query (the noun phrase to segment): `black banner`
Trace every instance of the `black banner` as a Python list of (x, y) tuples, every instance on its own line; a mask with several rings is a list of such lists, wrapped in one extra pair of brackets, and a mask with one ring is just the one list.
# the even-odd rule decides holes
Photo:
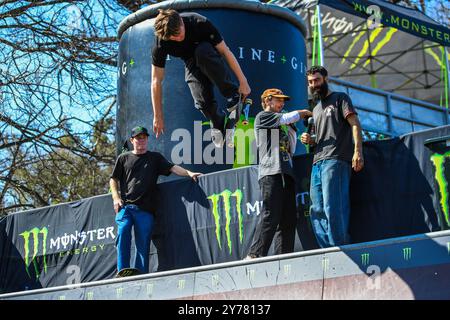
[[(117, 233), (110, 195), (102, 195), (77, 202), (37, 209), (10, 215), (0, 220), (0, 293), (64, 285), (76, 285), (77, 283), (112, 278), (116, 271), (116, 253), (114, 245)], [(450, 148), (445, 144), (437, 149), (424, 147), (424, 143), (430, 139), (450, 135), (450, 125), (383, 141), (364, 142), (365, 169), (359, 173), (354, 173), (351, 180), (351, 217), (350, 234), (353, 243), (369, 241), (441, 230), (449, 228), (448, 181), (450, 174), (446, 159), (450, 157)], [(249, 249), (261, 210), (261, 202), (256, 166), (251, 166), (201, 176), (198, 183), (185, 179), (162, 183), (159, 187), (159, 202), (150, 256), (150, 272), (162, 271), (239, 260), (245, 257)], [(298, 219), (295, 251), (309, 250), (317, 248), (309, 219), (309, 182), (313, 155), (303, 155), (295, 158), (295, 169), (297, 185), (297, 207)]]

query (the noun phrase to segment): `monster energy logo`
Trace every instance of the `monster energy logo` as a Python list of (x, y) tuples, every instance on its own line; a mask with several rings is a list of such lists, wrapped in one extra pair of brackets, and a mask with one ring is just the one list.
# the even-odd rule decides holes
[(221, 233), (220, 220), (221, 222), (220, 211), (220, 199), (223, 198), (223, 205), (225, 216), (225, 230), (229, 252), (230, 256), (232, 253), (232, 244), (230, 227), (231, 221), (231, 207), (232, 209), (231, 198), (234, 197), (235, 199), (235, 206), (238, 219), (239, 229), (239, 239), (241, 244), (243, 240), (243, 216), (241, 206), (243, 195), (242, 191), (238, 188), (235, 192), (231, 192), (231, 191), (227, 189), (218, 194), (211, 194), (208, 198), (212, 203), (212, 211), (214, 219), (215, 227), (215, 232), (217, 241), (220, 249), (222, 249)]
[(437, 182), (440, 194), (440, 202), (447, 225), (450, 226), (449, 212), (448, 199), (448, 183), (446, 179), (444, 169), (445, 159), (450, 157), (450, 151), (443, 154), (434, 154), (431, 156), (431, 160), (435, 168), (435, 178)]
[(285, 264), (283, 270), (284, 268), (284, 273), (285, 277), (289, 277), (291, 273), (291, 264)]
[(327, 271), (329, 268), (329, 258), (323, 258), (322, 261), (322, 267), (323, 271)]
[(411, 247), (406, 247), (408, 248), (403, 248), (403, 256), (404, 260), (406, 260), (407, 261), (411, 259), (412, 255), (412, 251)]
[(365, 266), (369, 264), (370, 258), (370, 254), (368, 253), (364, 253), (362, 254), (361, 255), (361, 262), (363, 266)]
[[(39, 248), (41, 245), (42, 254), (43, 258), (44, 272), (47, 272), (47, 264), (46, 259), (48, 228), (44, 227), (40, 229), (36, 227), (28, 231), (25, 231), (20, 234), (24, 240), (24, 250), (26, 271), (29, 277), (32, 278), (29, 268), (30, 264), (33, 263), (34, 271), (35, 271), (36, 281), (39, 279), (41, 272), (38, 268), (37, 257), (39, 252)], [(30, 258), (30, 249), (31, 235), (33, 240), (33, 252)], [(40, 234), (43, 237), (39, 237)]]
[(255, 276), (255, 269), (247, 269), (247, 277), (248, 281), (252, 282), (254, 280)]
[(219, 283), (219, 276), (218, 274), (214, 274), (213, 276), (212, 274), (212, 287), (217, 287)]
[(186, 281), (185, 279), (180, 279), (178, 282), (178, 286), (177, 287), (179, 291), (184, 290)]
[(151, 296), (153, 295), (153, 291), (154, 285), (153, 283), (148, 283), (146, 289), (147, 287), (147, 295)]

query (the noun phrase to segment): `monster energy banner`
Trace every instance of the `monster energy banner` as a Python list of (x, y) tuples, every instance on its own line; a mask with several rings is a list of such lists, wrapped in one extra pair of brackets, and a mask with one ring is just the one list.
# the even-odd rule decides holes
[[(450, 125), (387, 140), (364, 142), (365, 169), (359, 173), (354, 173), (351, 180), (351, 214), (350, 235), (353, 243), (363, 242), (446, 229), (450, 227), (449, 197), (450, 159), (450, 143), (442, 142), (428, 143), (432, 139), (450, 135)], [(111, 196), (103, 195), (72, 203), (33, 210), (10, 215), (0, 220), (0, 292), (10, 292), (45, 287), (49, 287), (112, 278), (116, 271), (116, 253), (114, 245), (117, 235)], [(197, 183), (187, 178), (159, 184), (158, 207), (150, 252), (150, 272), (162, 271), (239, 260), (245, 257), (249, 250), (257, 223), (261, 216), (262, 206), (256, 165), (204, 175)], [(296, 175), (297, 225), (295, 251), (309, 250), (317, 248), (309, 219), (309, 182), (312, 163), (312, 154), (295, 157), (294, 165)]]
[(431, 148), (434, 144), (424, 146), (425, 142), (434, 138), (450, 135), (450, 125), (437, 128), (423, 131), (388, 140), (364, 142), (364, 148), (365, 166), (363, 171), (352, 176), (351, 185), (351, 228), (350, 232), (353, 242), (361, 242), (433, 231), (450, 229), (448, 205), (448, 196), (449, 190), (447, 181), (450, 177), (447, 158), (450, 147)]
[(386, 1), (378, 0), (286, 0), (277, 0), (273, 2), (282, 5), (287, 5), (295, 10), (301, 8), (307, 8), (312, 7), (318, 4), (329, 6), (329, 7), (355, 15), (367, 20), (368, 19), (387, 25), (427, 40), (438, 43), (444, 46), (450, 46), (450, 30), (446, 28), (427, 16), (416, 10), (392, 4)]
[(69, 285), (111, 277), (114, 273), (114, 265), (115, 255), (114, 246), (116, 235), (113, 212), (110, 197), (96, 197), (77, 202), (54, 206), (13, 214), (6, 217), (0, 222), (0, 292), (8, 292), (42, 288), (61, 285)]
[[(291, 9), (304, 19), (308, 29), (310, 43), (307, 47), (311, 58), (310, 64), (319, 64), (323, 52), (323, 61), (331, 76), (359, 84), (393, 92), (448, 108), (448, 73), (446, 64), (445, 51), (450, 43), (450, 31), (418, 11), (391, 4), (384, 1), (365, 1), (359, 0), (343, 1), (325, 0), (320, 2), (320, 21), (316, 9), (317, 1), (299, 0), (277, 0), (272, 3)], [(318, 33), (319, 20), (321, 27), (321, 34)], [(322, 43), (318, 42), (320, 35)], [(321, 43), (323, 47), (321, 52), (320, 47)]]

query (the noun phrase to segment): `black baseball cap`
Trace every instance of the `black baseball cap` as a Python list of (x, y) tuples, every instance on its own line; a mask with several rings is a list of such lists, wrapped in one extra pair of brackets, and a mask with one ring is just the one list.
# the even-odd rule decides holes
[(145, 127), (139, 126), (135, 127), (134, 127), (131, 132), (131, 136), (132, 138), (142, 133), (143, 133), (148, 136), (149, 136), (148, 131)]

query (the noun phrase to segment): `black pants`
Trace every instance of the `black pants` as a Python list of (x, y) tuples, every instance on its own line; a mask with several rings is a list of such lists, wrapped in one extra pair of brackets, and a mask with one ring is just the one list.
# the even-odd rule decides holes
[(295, 192), (295, 183), (294, 179), (287, 175), (275, 174), (277, 175), (266, 176), (260, 179), (259, 183), (262, 193), (263, 207), (250, 250), (250, 254), (258, 256), (267, 256), (270, 247), (275, 234), (278, 233), (275, 242), (275, 254), (289, 253), (294, 251), (296, 223), (297, 225), (297, 218)]
[(185, 80), (190, 88), (191, 94), (194, 100), (196, 108), (200, 110), (206, 118), (212, 121), (215, 128), (219, 128), (223, 127), (224, 115), (223, 109), (217, 110), (217, 102), (214, 96), (214, 84), (225, 98), (231, 97), (238, 92), (238, 87), (233, 80), (232, 72), (227, 63), (213, 46), (208, 42), (202, 42), (196, 47), (194, 57), (185, 61)]

